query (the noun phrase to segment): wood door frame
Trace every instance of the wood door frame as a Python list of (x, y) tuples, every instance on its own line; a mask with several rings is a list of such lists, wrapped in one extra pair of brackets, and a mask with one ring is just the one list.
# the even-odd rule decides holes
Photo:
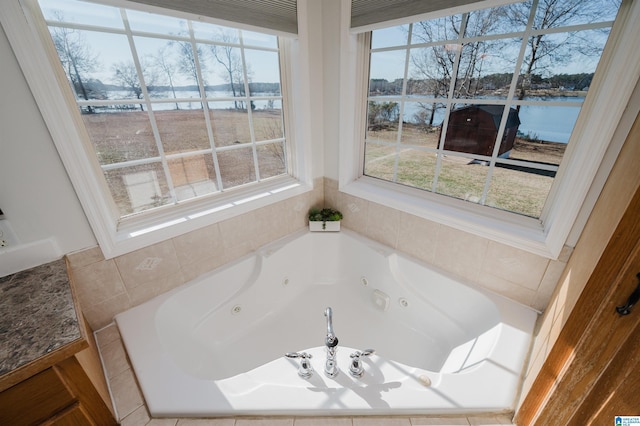
[(606, 369), (619, 353), (624, 344), (640, 321), (640, 305), (628, 316), (620, 317), (615, 310), (615, 306), (624, 304), (628, 296), (637, 286), (636, 273), (640, 271), (640, 246), (640, 188), (638, 188), (616, 228), (567, 321), (516, 415), (514, 420), (517, 425), (571, 424), (579, 420), (576, 416)]

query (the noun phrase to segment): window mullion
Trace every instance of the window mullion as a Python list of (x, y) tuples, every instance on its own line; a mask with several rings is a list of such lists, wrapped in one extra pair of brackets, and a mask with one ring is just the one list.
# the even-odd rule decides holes
[(144, 77), (131, 30), (126, 11), (126, 10), (120, 7), (120, 12), (123, 22), (125, 28), (125, 32), (132, 55), (134, 63), (139, 80), (145, 104), (147, 108), (147, 112), (161, 162), (162, 167), (165, 174), (165, 178), (168, 186), (172, 204), (177, 204), (177, 198), (173, 181), (168, 165), (159, 131), (154, 113), (151, 107), (150, 98), (145, 82)]
[(254, 166), (256, 177), (256, 181), (260, 181), (260, 174), (257, 156), (256, 140), (254, 126), (252, 110), (251, 106), (247, 67), (245, 54), (245, 50), (242, 31), (238, 31), (239, 33), (240, 50), (242, 67), (244, 91), (245, 91), (245, 102), (248, 115), (250, 136)]
[(405, 54), (405, 58), (403, 80), (401, 91), (400, 105), (399, 109), (398, 126), (396, 141), (395, 152), (393, 176), (393, 181), (397, 183), (397, 177), (399, 165), (399, 158), (401, 151), (401, 143), (403, 127), (403, 121), (404, 111), (407, 93), (406, 92), (411, 49), (411, 40), (413, 24), (410, 23)]
[[(441, 134), (436, 153), (436, 164), (434, 172), (434, 177), (432, 185), (432, 192), (436, 193), (438, 181), (442, 163), (442, 159), (444, 147), (444, 142), (446, 138), (446, 134), (448, 127), (448, 123), (451, 110), (454, 100), (455, 89), (463, 45), (460, 43), (460, 48), (457, 50), (452, 69), (450, 84), (446, 102), (445, 114), (443, 120)], [(466, 26), (468, 17), (468, 13), (464, 13), (461, 22), (460, 31), (458, 35), (458, 42), (462, 40), (466, 31)]]
[(501, 146), (509, 115), (520, 75), (520, 72), (526, 51), (527, 47), (527, 42), (532, 32), (536, 9), (538, 4), (538, 0), (533, 0), (526, 28), (522, 37), (519, 54), (515, 66), (514, 72), (505, 104), (499, 127), (494, 145), (490, 163), (481, 198), (479, 203), (485, 205), (487, 196), (490, 188), (497, 157)]
[(211, 153), (214, 165), (214, 169), (216, 176), (217, 186), (220, 191), (224, 190), (221, 175), (220, 168), (217, 155), (215, 142), (206, 92), (204, 85), (201, 66), (200, 65), (200, 58), (198, 54), (198, 50), (192, 23), (189, 19), (188, 22), (189, 40), (193, 54), (196, 71), (198, 88), (200, 94), (201, 102), (205, 120), (205, 125), (211, 148)]

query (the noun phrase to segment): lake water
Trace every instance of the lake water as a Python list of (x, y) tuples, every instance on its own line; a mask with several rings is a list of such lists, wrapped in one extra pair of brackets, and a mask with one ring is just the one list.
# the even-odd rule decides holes
[[(551, 100), (559, 102), (566, 102), (567, 106), (522, 106), (519, 113), (521, 123), (518, 129), (520, 133), (546, 141), (552, 142), (567, 143), (575, 125), (584, 98), (576, 97), (552, 97)], [(404, 113), (405, 121), (409, 122), (414, 120), (413, 117), (420, 111), (421, 107), (418, 102), (406, 102)], [(434, 123), (438, 125), (443, 122), (445, 110), (443, 108), (436, 111)]]

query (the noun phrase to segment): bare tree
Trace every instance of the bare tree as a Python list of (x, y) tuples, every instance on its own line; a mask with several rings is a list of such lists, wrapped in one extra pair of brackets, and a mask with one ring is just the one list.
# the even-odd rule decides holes
[[(524, 59), (520, 79), (518, 83), (518, 98), (523, 99), (530, 88), (535, 74), (543, 74), (555, 66), (565, 64), (574, 59), (575, 54), (579, 54), (592, 57), (599, 57), (602, 49), (585, 38), (580, 32), (568, 32), (557, 34), (539, 34), (532, 37), (527, 41), (528, 45), (527, 55)], [(540, 0), (534, 17), (534, 29), (540, 30), (571, 25), (577, 23), (589, 23), (602, 19), (601, 17), (614, 12), (620, 6), (618, 1), (605, 2), (590, 0)], [(508, 18), (512, 25), (523, 27), (528, 23), (532, 5), (532, 0), (508, 5)]]
[[(156, 55), (151, 58), (151, 62), (154, 67), (158, 69), (160, 74), (163, 77), (159, 77), (159, 82), (163, 80), (168, 84), (170, 88), (175, 99), (177, 98), (175, 89), (174, 84), (174, 79), (176, 71), (176, 65), (169, 60), (166, 50), (166, 47), (162, 47), (164, 48), (159, 49)], [(176, 101), (176, 110), (180, 110), (179, 105)]]
[[(51, 27), (51, 36), (64, 70), (77, 95), (86, 100), (90, 99), (92, 90), (95, 90), (95, 84), (89, 85), (90, 80), (89, 74), (97, 68), (99, 64), (98, 56), (92, 52), (81, 33), (77, 30), (68, 27)], [(63, 20), (62, 14), (58, 14), (58, 20)], [(88, 107), (88, 112), (93, 112), (92, 107)]]
[[(135, 65), (131, 60), (127, 62), (119, 62), (113, 65), (114, 79), (133, 94), (134, 94), (138, 100), (143, 98), (143, 87), (137, 72)], [(146, 61), (141, 58), (140, 63), (142, 69), (145, 87), (151, 91), (156, 79), (154, 70), (152, 70), (147, 66)], [(140, 104), (141, 111), (144, 109), (142, 104)]]
[[(219, 34), (217, 39), (225, 44), (218, 45), (214, 44), (209, 46), (212, 55), (215, 61), (223, 67), (220, 75), (229, 85), (234, 99), (239, 94), (241, 96), (245, 95), (243, 70), (241, 57), (238, 53), (238, 48), (231, 45), (238, 44), (238, 39), (231, 30), (220, 30)], [(234, 101), (234, 105), (237, 110), (243, 108), (244, 102), (238, 101)]]

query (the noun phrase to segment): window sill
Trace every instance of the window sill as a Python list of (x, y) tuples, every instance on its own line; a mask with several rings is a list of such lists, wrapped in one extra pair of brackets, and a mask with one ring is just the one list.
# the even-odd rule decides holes
[(271, 180), (267, 183), (256, 185), (242, 190), (232, 191), (227, 195), (217, 195), (214, 200), (210, 197), (183, 203), (185, 204), (177, 207), (173, 206), (165, 210), (160, 209), (156, 212), (143, 215), (130, 217), (120, 223), (115, 230), (97, 236), (105, 258), (109, 259), (198, 229), (290, 198), (310, 191), (312, 186), (287, 176)]
[(547, 240), (543, 225), (539, 220), (487, 207), (440, 195), (434, 194), (368, 177), (362, 177), (339, 187), (341, 192), (390, 207), (404, 212), (485, 238), (520, 249), (551, 259), (557, 258), (562, 247), (557, 248), (551, 247)]

